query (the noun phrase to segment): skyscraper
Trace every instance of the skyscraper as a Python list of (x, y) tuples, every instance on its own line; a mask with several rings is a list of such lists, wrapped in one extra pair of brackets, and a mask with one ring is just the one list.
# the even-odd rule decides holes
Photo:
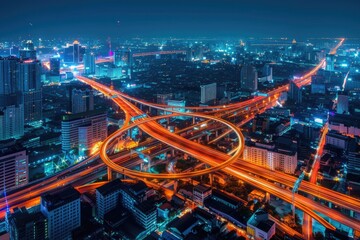
[(130, 49), (118, 49), (120, 50), (116, 50), (114, 56), (114, 64), (117, 66), (126, 66), (131, 67), (132, 63), (132, 54)]
[(348, 113), (349, 109), (348, 110), (349, 106), (349, 103), (348, 96), (343, 94), (338, 94), (337, 106), (337, 110), (336, 108), (338, 114), (344, 114)]
[(50, 74), (53, 76), (58, 76), (60, 73), (60, 58), (56, 57), (52, 57), (51, 59), (50, 57)]
[(24, 48), (20, 50), (19, 51), (20, 59), (25, 60), (36, 60), (36, 51), (34, 47), (34, 45), (31, 40), (28, 40), (26, 43)]
[(204, 104), (208, 102), (216, 99), (217, 88), (217, 84), (215, 83), (210, 83), (212, 84), (202, 85), (200, 86), (201, 92), (201, 97), (200, 101), (203, 105)]
[(95, 54), (91, 52), (92, 53), (85, 53), (83, 59), (84, 57), (84, 73), (88, 75), (89, 74), (95, 74)]
[(24, 109), (23, 102), (22, 85), (19, 79), (19, 59), (15, 57), (10, 57), (8, 58), (0, 58), (0, 140), (3, 140), (11, 138), (20, 138), (24, 133)]
[(241, 69), (241, 89), (246, 90), (252, 91), (253, 92), (257, 90), (257, 86), (258, 80), (257, 72), (255, 67), (251, 65), (244, 65)]
[(80, 90), (82, 89), (73, 89), (72, 92), (71, 97), (72, 105), (72, 114), (79, 113), (94, 110), (94, 100), (93, 91), (90, 89)]
[(291, 80), (290, 85), (289, 98), (293, 100), (296, 103), (301, 103), (302, 101), (302, 91), (301, 87), (299, 87), (292, 81)]
[(327, 54), (326, 57), (326, 70), (329, 71), (334, 71), (334, 69), (335, 55), (333, 54)]
[(67, 44), (65, 48), (64, 49), (64, 62), (70, 64), (77, 64), (83, 62), (83, 56), (85, 52), (85, 47), (81, 46), (79, 42), (78, 41), (74, 41), (73, 44)]
[(42, 118), (42, 97), (41, 74), (41, 63), (38, 61), (27, 60), (29, 61), (21, 61), (19, 64), (19, 81), (22, 86), (22, 91), (24, 98), (24, 123), (31, 123), (36, 121), (40, 121)]

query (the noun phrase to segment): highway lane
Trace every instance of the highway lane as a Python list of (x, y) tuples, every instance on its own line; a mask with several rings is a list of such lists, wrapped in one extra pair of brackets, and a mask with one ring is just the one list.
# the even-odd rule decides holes
[[(313, 212), (311, 211), (313, 210), (300, 202), (296, 202), (296, 206), (302, 210), (308, 212), (315, 219), (326, 226), (327, 228), (334, 229), (334, 227), (323, 219)], [(287, 193), (286, 194), (279, 192), (279, 191), (283, 191), (283, 189), (277, 189), (278, 191), (275, 191), (269, 192), (285, 200), (291, 201), (289, 196), (291, 196), (291, 192), (287, 191)], [(171, 135), (168, 131), (164, 129), (164, 130), (160, 131), (160, 138), (166, 136), (164, 141), (168, 144), (172, 139), (172, 136), (168, 136)], [(345, 222), (351, 226), (357, 227), (357, 222), (355, 222), (351, 219), (345, 219), (348, 220), (343, 222)], [(207, 163), (212, 166), (214, 166), (218, 165), (218, 164), (223, 161), (216, 162), (210, 161), (213, 159), (206, 159), (206, 163)], [(155, 129), (146, 129), (148, 130), (157, 132), (160, 128), (156, 127)], [(322, 213), (329, 211), (328, 209), (324, 210), (326, 209), (320, 207), (319, 209), (323, 212)], [(131, 104), (127, 103), (128, 107), (130, 107), (134, 109), (136, 107), (129, 105)], [(135, 114), (139, 114), (140, 109), (139, 111), (138, 109)], [(143, 176), (146, 177), (151, 176), (146, 174)], [(270, 190), (274, 186), (268, 186)], [(197, 155), (201, 155), (204, 153), (200, 153)], [(220, 157), (221, 153), (219, 156), (217, 153), (217, 157)], [(342, 216), (342, 218), (346, 218), (346, 216)], [(265, 184), (269, 185), (268, 181)], [(256, 183), (255, 186), (259, 186)], [(189, 150), (189, 145), (187, 147)], [(245, 178), (248, 182), (249, 180)], [(193, 146), (190, 146), (191, 149), (192, 147)], [(288, 196), (285, 195), (288, 194)]]
[[(270, 92), (271, 95), (274, 91), (280, 92), (285, 91), (288, 89), (288, 85), (286, 85), (278, 89), (276, 89)], [(249, 104), (249, 102), (246, 103), (240, 103), (237, 105), (236, 106), (236, 107), (241, 106), (245, 106), (240, 104)], [(129, 115), (127, 112), (126, 117), (127, 115), (127, 121), (124, 122), (129, 122)], [(227, 106), (226, 105), (224, 109), (228, 110)], [(248, 101), (256, 101), (257, 99), (256, 100), (253, 99), (251, 100)], [(219, 108), (220, 108), (224, 106), (219, 106)], [(39, 187), (39, 185), (36, 186)], [(26, 195), (28, 194), (23, 194)], [(127, 125), (126, 123), (125, 125)]]

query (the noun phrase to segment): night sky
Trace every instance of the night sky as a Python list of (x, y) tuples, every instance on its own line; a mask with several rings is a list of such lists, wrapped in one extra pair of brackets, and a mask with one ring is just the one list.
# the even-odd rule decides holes
[(0, 2), (0, 39), (6, 39), (29, 36), (46, 38), (53, 37), (104, 37), (108, 36), (117, 37), (255, 37), (293, 37), (297, 38), (316, 37), (360, 37), (360, 0), (236, 0), (184, 0), (178, 1), (170, 0), (58, 0), (6, 0)]

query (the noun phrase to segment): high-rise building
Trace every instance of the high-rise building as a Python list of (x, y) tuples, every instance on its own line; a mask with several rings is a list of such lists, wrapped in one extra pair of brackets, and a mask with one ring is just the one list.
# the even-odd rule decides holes
[(265, 64), (263, 67), (262, 71), (262, 75), (264, 76), (268, 76), (272, 75), (272, 68), (269, 64)]
[(95, 54), (91, 52), (92, 53), (85, 53), (83, 57), (84, 61), (84, 73), (88, 75), (91, 74), (95, 74), (95, 58)]
[(348, 113), (349, 109), (347, 108), (349, 108), (349, 104), (348, 97), (347, 95), (339, 94), (338, 93), (337, 107), (336, 105), (337, 110), (336, 108), (338, 114), (344, 114)]
[(120, 50), (116, 50), (114, 54), (114, 63), (116, 66), (120, 66), (122, 67), (126, 66), (131, 67), (132, 65), (132, 54), (130, 49), (118, 49)]
[(10, 57), (6, 58), (0, 58), (0, 94), (2, 95), (11, 94), (15, 94), (22, 91), (21, 86), (18, 80), (19, 69), (18, 71), (18, 69), (19, 59), (15, 57)]
[(120, 198), (119, 196), (122, 185), (121, 181), (118, 179), (114, 179), (116, 180), (111, 181), (96, 189), (96, 200), (97, 216), (99, 219), (103, 219), (105, 214), (114, 209), (119, 205), (120, 205)]
[(192, 61), (193, 59), (193, 51), (191, 47), (189, 47), (188, 49), (187, 47), (186, 54), (186, 60), (188, 61)]
[(23, 95), (22, 93), (23, 89), (23, 85), (19, 80), (19, 64), (20, 60), (15, 57), (10, 57), (6, 58), (0, 58), (0, 140), (3, 140), (11, 138), (20, 138), (24, 133), (24, 116)]
[[(21, 103), (16, 103), (19, 102), (15, 100), (13, 104), (7, 104), (7, 106), (0, 106), (0, 141), (12, 138), (17, 138), (15, 139), (21, 138), (24, 134), (24, 113), (23, 104)], [(1, 96), (0, 100), (2, 100)]]
[(311, 93), (314, 94), (325, 94), (325, 89), (326, 91), (325, 84), (325, 77), (321, 75), (315, 75), (311, 76)]
[(212, 84), (202, 85), (200, 86), (201, 92), (201, 97), (200, 102), (204, 104), (209, 102), (210, 101), (215, 100), (217, 96), (216, 97), (217, 89), (217, 84), (215, 83), (210, 83)]
[(67, 44), (65, 48), (64, 49), (64, 62), (68, 64), (77, 64), (83, 62), (83, 56), (85, 53), (85, 47), (80, 45), (81, 44), (77, 41), (74, 41), (73, 44)]
[(24, 98), (24, 123), (31, 123), (36, 121), (40, 121), (42, 118), (42, 97), (41, 74), (41, 64), (39, 61), (35, 61), (29, 60), (31, 61), (23, 61), (19, 63), (19, 81), (22, 86), (22, 91)]
[(16, 207), (13, 212), (8, 216), (9, 230), (10, 239), (17, 240), (24, 240), (22, 239), (30, 240), (34, 240), (41, 239), (45, 240), (49, 239), (48, 232), (48, 225), (47, 220), (44, 215), (40, 212), (35, 211), (30, 213), (25, 207), (20, 209)]
[(329, 71), (334, 71), (335, 55), (333, 54), (327, 54), (326, 57), (326, 70)]
[(65, 153), (73, 149), (78, 149), (80, 155), (91, 149), (97, 142), (102, 141), (107, 137), (107, 118), (106, 114), (102, 111), (95, 110), (82, 113), (65, 115), (64, 116), (61, 124), (62, 128), (62, 149)]
[(41, 196), (41, 204), (40, 208), (47, 220), (48, 226), (48, 233), (49, 239), (60, 240), (71, 239), (72, 231), (80, 226), (81, 224), (80, 193), (73, 188), (69, 187), (55, 192), (44, 194), (46, 195)]
[(289, 98), (291, 99), (296, 103), (301, 103), (302, 101), (302, 91), (301, 87), (297, 86), (295, 82), (291, 81), (290, 82)]
[(19, 53), (20, 59), (25, 60), (36, 60), (36, 51), (34, 47), (34, 45), (31, 40), (28, 40), (26, 43), (24, 48), (20, 50), (19, 49)]
[(0, 182), (1, 186), (3, 186), (0, 192), (3, 192), (3, 190), (9, 191), (10, 190), (15, 189), (28, 183), (28, 156), (25, 150), (16, 145), (13, 145), (8, 147), (2, 148), (0, 151), (0, 172), (1, 170), (0, 178)]
[(346, 152), (346, 156), (348, 160), (347, 167), (347, 171), (355, 175), (359, 175), (360, 173), (360, 146), (357, 142), (355, 138), (352, 138), (349, 142), (348, 148)]
[(93, 91), (90, 89), (80, 90), (82, 89), (73, 89), (71, 95), (71, 101), (72, 111), (70, 111), (74, 114), (83, 112), (90, 111), (94, 110), (94, 98)]
[(252, 92), (256, 91), (258, 87), (257, 85), (258, 81), (258, 77), (257, 72), (255, 67), (251, 65), (244, 65), (241, 69), (241, 77), (240, 75), (241, 83), (241, 89), (246, 90), (252, 91)]
[(247, 161), (260, 166), (273, 170), (277, 170), (285, 172), (285, 173), (294, 174), (298, 163), (297, 160), (297, 152), (292, 150), (286, 149), (281, 149), (277, 148), (273, 145), (270, 145), (258, 143), (250, 145), (247, 144), (244, 149), (243, 157), (244, 161)]
[(59, 76), (60, 74), (60, 58), (56, 57), (52, 57), (51, 59), (50, 57), (50, 74), (53, 76)]

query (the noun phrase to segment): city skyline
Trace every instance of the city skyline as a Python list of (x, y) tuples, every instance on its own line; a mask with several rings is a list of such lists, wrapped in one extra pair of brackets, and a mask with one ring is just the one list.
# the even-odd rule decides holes
[(138, 240), (193, 239), (271, 240), (275, 239), (332, 240), (360, 240), (360, 35), (358, 31), (360, 2), (345, 0), (341, 3), (333, 1), (262, 1), (201, 1), (89, 0), (31, 1), (3, 2), (0, 14), (0, 107), (0, 239), (9, 240), (134, 239)]

